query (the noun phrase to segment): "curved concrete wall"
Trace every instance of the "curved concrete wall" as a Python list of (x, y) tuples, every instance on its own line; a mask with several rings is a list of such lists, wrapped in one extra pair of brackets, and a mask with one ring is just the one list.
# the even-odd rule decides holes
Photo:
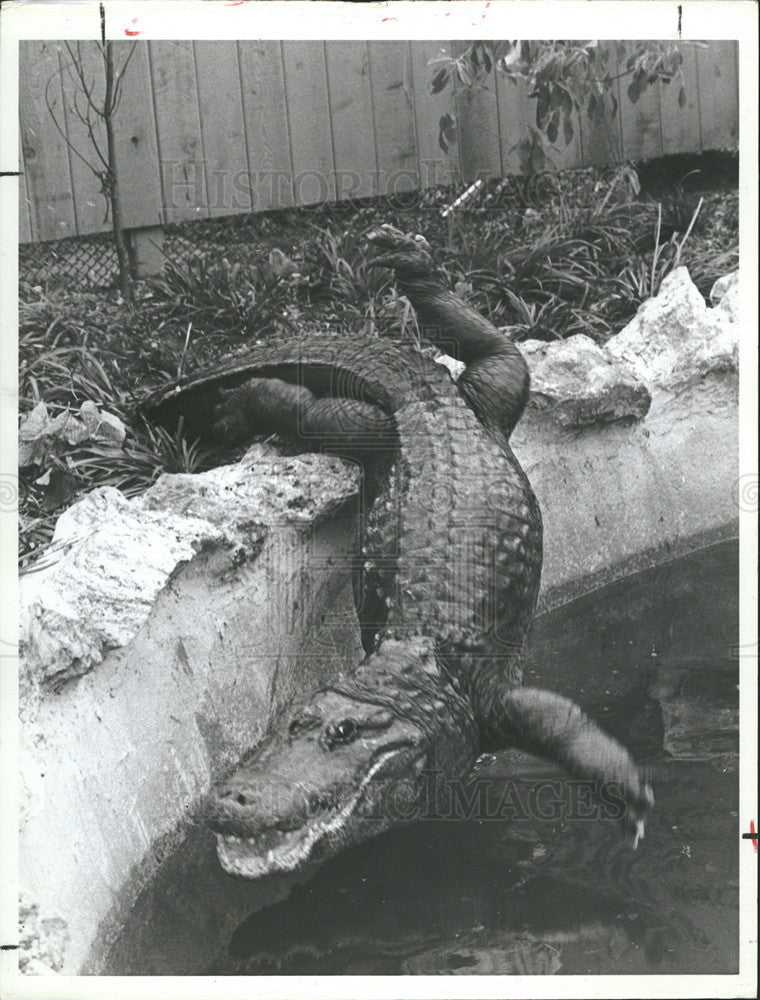
[(738, 534), (738, 510), (733, 488), (739, 475), (737, 385), (736, 374), (716, 373), (684, 394), (654, 392), (650, 411), (642, 421), (576, 429), (561, 429), (530, 413), (513, 434), (513, 447), (538, 496), (544, 516), (545, 550), (540, 604), (545, 609), (631, 571), (719, 537)]
[(62, 516), (54, 543), (63, 543), (86, 524), (82, 542), (65, 552), (59, 563), (21, 580), (25, 670), (22, 682), (21, 962), (32, 971), (81, 972), (102, 924), (117, 929), (120, 917), (186, 833), (200, 796), (254, 744), (281, 707), (362, 658), (348, 566), (355, 543), (356, 470), (324, 456), (281, 457), (265, 446), (255, 446), (241, 465), (194, 477), (167, 476), (138, 501), (127, 502), (114, 490), (97, 490)]

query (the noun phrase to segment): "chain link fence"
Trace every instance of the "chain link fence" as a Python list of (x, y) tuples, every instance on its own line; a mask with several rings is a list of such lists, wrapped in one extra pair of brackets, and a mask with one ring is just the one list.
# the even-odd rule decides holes
[[(298, 217), (297, 228), (301, 229), (310, 221), (324, 225), (326, 216), (337, 217), (373, 204), (377, 199), (363, 199), (358, 201), (330, 202), (271, 212), (242, 213), (213, 219), (200, 219), (163, 226), (162, 251), (165, 260), (178, 264), (196, 257), (226, 258), (231, 263), (260, 264), (262, 230), (292, 224), (294, 212)], [(45, 291), (63, 287), (75, 291), (94, 291), (118, 286), (118, 261), (111, 232), (21, 245), (19, 250), (20, 281), (32, 287), (41, 286)], [(456, 199), (467, 199), (466, 212), (487, 215), (500, 208), (528, 207), (542, 204), (558, 193), (558, 179), (552, 171), (527, 177), (513, 177), (474, 184), (464, 191), (443, 187), (397, 195), (391, 208), (425, 208), (443, 217)], [(593, 182), (598, 173), (597, 168), (584, 168), (567, 174), (565, 185)], [(145, 230), (153, 236), (162, 230)]]
[[(88, 236), (70, 237), (58, 240), (23, 244), (19, 246), (19, 276), (22, 283), (48, 290), (65, 287), (70, 290), (92, 291), (118, 287), (118, 262), (112, 234), (106, 233)], [(225, 257), (232, 262), (253, 262), (259, 253), (254, 236), (260, 224), (258, 215), (237, 215), (214, 220), (200, 220), (188, 223), (170, 225), (164, 228), (163, 252), (166, 259), (178, 263), (203, 255)]]
[(109, 233), (85, 237), (72, 237), (58, 240), (35, 243), (21, 244), (19, 248), (19, 275), (21, 283), (41, 287), (46, 290), (58, 287), (64, 287), (81, 290), (90, 290), (110, 287), (118, 282), (118, 262), (113, 240)]

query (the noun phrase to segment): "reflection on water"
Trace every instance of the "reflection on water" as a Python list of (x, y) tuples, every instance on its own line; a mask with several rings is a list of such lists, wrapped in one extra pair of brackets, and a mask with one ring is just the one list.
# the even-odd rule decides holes
[[(738, 659), (731, 657), (738, 640), (738, 552), (735, 543), (723, 543), (604, 588), (536, 620), (525, 683), (553, 688), (579, 701), (649, 769), (657, 801), (640, 848), (632, 852), (611, 820), (553, 819), (427, 821), (394, 830), (338, 856), (312, 873), (247, 882), (226, 876), (217, 865), (211, 834), (199, 828), (161, 867), (106, 950), (104, 971), (110, 974), (553, 974), (730, 973), (738, 970)], [(497, 799), (507, 784), (523, 802), (538, 781), (561, 777), (551, 766), (516, 752), (481, 760), (475, 774)], [(569, 801), (573, 787), (562, 781), (561, 798)]]

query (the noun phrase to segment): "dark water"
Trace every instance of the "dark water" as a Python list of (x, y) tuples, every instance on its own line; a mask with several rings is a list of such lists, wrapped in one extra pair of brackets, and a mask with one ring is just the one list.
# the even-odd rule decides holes
[[(286, 899), (254, 912), (238, 926), (224, 958), (207, 971), (216, 974), (469, 974), (732, 973), (738, 966), (738, 661), (731, 651), (738, 641), (738, 566), (736, 545), (723, 543), (612, 585), (536, 620), (527, 682), (550, 686), (576, 698), (649, 769), (658, 802), (638, 851), (625, 844), (613, 821), (568, 817), (572, 788), (562, 781), (559, 795), (567, 808), (555, 819), (426, 821), (390, 832), (327, 862), (306, 884), (292, 886)], [(559, 779), (558, 771), (523, 755), (505, 754), (482, 762), (479, 771), (494, 795), (507, 788), (525, 799), (538, 780)]]

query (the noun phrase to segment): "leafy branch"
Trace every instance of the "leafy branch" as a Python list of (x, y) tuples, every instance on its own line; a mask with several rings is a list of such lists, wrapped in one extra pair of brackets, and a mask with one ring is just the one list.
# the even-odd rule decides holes
[[(617, 86), (619, 80), (628, 79), (627, 96), (634, 105), (648, 88), (659, 82), (667, 84), (679, 83), (678, 104), (682, 109), (687, 101), (682, 67), (684, 46), (691, 43), (649, 41), (622, 43), (587, 41), (507, 41), (487, 42), (478, 40), (469, 45), (457, 58), (443, 57), (432, 61), (431, 93), (437, 94), (456, 81), (463, 87), (486, 87), (495, 72), (515, 83), (527, 86), (529, 98), (535, 101), (535, 126), (553, 146), (561, 137), (567, 146), (576, 132), (572, 114), (585, 112), (592, 124), (597, 125), (616, 116), (618, 112)], [(456, 140), (456, 122), (452, 115), (448, 114), (440, 119), (439, 144), (445, 153)]]

